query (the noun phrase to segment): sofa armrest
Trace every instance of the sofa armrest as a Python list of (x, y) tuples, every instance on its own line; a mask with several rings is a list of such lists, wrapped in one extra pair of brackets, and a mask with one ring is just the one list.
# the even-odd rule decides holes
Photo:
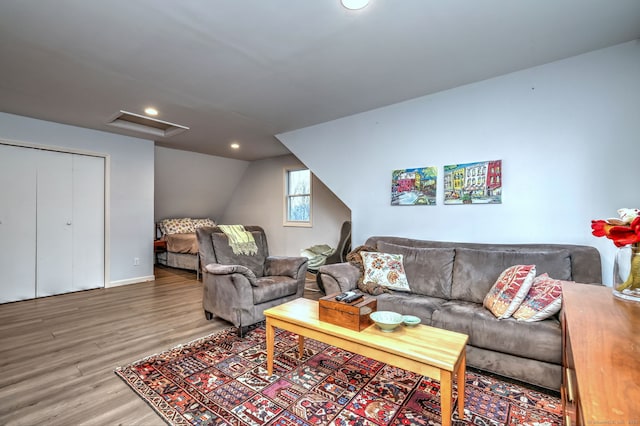
[(344, 292), (355, 289), (357, 286), (358, 279), (360, 278), (360, 272), (359, 268), (349, 263), (338, 263), (336, 264), (324, 265), (319, 268), (318, 273), (318, 278), (322, 283), (326, 295)]
[(231, 265), (213, 264), (209, 264), (205, 266), (205, 270), (209, 273), (216, 275), (225, 275), (240, 274), (247, 278), (252, 286), (256, 286), (256, 277), (254, 273), (248, 268), (241, 265)]
[(287, 276), (296, 279), (300, 278), (302, 275), (306, 274), (306, 270), (308, 259), (305, 257), (270, 256), (269, 256), (265, 262), (265, 276)]

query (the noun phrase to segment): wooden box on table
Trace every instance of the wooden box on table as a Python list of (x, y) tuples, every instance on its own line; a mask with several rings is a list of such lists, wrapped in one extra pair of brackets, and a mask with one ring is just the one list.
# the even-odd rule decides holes
[(328, 295), (319, 299), (319, 320), (347, 328), (356, 331), (360, 331), (374, 323), (369, 317), (369, 314), (376, 311), (377, 307), (377, 300), (370, 296), (366, 295), (362, 298), (350, 303), (336, 301), (335, 298), (339, 293)]

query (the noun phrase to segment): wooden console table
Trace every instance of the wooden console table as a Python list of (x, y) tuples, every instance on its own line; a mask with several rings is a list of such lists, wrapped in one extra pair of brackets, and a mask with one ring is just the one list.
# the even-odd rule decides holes
[(563, 288), (563, 383), (561, 390), (566, 425), (640, 425), (640, 339), (640, 303), (625, 301), (613, 297), (611, 288), (602, 286), (579, 285), (565, 284)]

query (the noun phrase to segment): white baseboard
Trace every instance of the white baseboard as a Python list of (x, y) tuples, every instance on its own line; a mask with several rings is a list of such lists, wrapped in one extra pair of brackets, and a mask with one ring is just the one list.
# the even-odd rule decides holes
[(146, 276), (133, 278), (129, 279), (115, 281), (111, 281), (108, 286), (109, 287), (113, 287), (132, 284), (143, 282), (154, 281), (155, 279), (155, 275), (149, 275), (151, 276)]

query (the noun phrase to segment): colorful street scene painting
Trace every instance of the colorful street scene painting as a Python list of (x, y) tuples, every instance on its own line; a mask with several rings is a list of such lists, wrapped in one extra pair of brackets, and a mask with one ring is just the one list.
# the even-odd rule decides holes
[(463, 164), (449, 165), (444, 165), (444, 204), (501, 204), (502, 189), (501, 160)]
[(437, 167), (424, 167), (419, 168), (396, 170), (392, 171), (391, 202), (391, 206), (412, 205), (436, 205), (436, 199)]

